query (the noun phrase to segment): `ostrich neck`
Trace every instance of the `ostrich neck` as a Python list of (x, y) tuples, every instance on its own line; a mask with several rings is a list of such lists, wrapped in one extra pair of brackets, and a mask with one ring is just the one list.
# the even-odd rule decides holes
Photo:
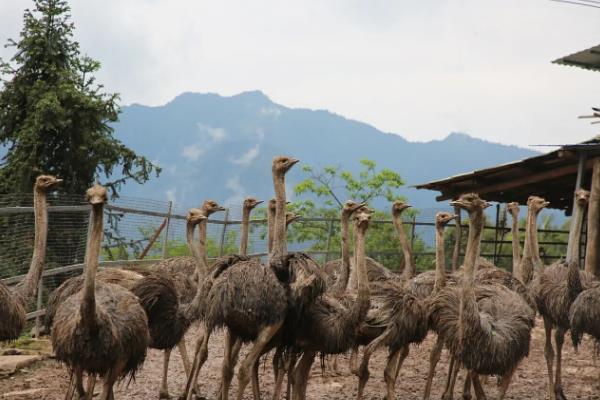
[(273, 176), (274, 190), (275, 188), (276, 207), (274, 229), (274, 234), (273, 247), (270, 258), (272, 259), (276, 257), (284, 256), (287, 252), (286, 239), (286, 202), (285, 181), (285, 177), (282, 175), (274, 174)]
[(94, 327), (96, 320), (95, 285), (95, 278), (98, 266), (103, 232), (103, 205), (92, 205), (92, 223), (88, 238), (85, 259), (84, 286), (81, 307), (81, 314), (82, 320), (85, 326)]
[(477, 210), (469, 213), (470, 226), (468, 236), (467, 246), (464, 263), (463, 284), (462, 293), (460, 301), (459, 320), (459, 332), (461, 339), (468, 339), (472, 334), (472, 329), (477, 329), (480, 325), (480, 318), (474, 291), (474, 274), (476, 264), (479, 254), (484, 222), (482, 210)]
[(529, 283), (533, 278), (535, 273), (538, 272), (541, 267), (541, 259), (539, 255), (539, 247), (537, 231), (537, 214), (538, 212), (530, 207), (528, 210), (526, 224), (526, 235), (522, 258), (521, 258), (518, 270), (517, 278), (519, 279), (525, 284)]
[(240, 241), (240, 249), (239, 251), (240, 255), (246, 256), (247, 252), (249, 232), (249, 227), (250, 211), (251, 210), (244, 206), (243, 210), (241, 230)]
[(445, 286), (446, 282), (446, 269), (445, 262), (444, 239), (444, 229), (443, 225), (436, 223), (436, 269), (435, 276), (434, 293), (438, 291)]
[(416, 268), (414, 264), (412, 254), (412, 250), (405, 231), (404, 230), (403, 223), (400, 215), (393, 215), (393, 221), (394, 225), (397, 231), (404, 259), (404, 270), (401, 276), (406, 280), (410, 279), (415, 276), (416, 272)]
[(340, 274), (333, 287), (333, 293), (339, 294), (343, 293), (346, 289), (348, 285), (350, 274), (350, 255), (348, 242), (349, 230), (349, 217), (346, 213), (342, 212), (341, 219), (341, 242), (342, 264)]
[(579, 252), (581, 232), (582, 227), (583, 223), (584, 211), (584, 206), (576, 202), (576, 206), (570, 231), (569, 240), (568, 250), (566, 259), (567, 263), (574, 261), (577, 262), (579, 261)]
[(35, 227), (34, 236), (34, 247), (30, 267), (22, 285), (19, 285), (17, 289), (19, 295), (24, 301), (24, 306), (29, 305), (36, 294), (43, 270), (45, 260), (48, 225), (48, 212), (46, 198), (46, 192), (42, 189), (36, 187), (34, 191), (34, 223)]
[(267, 210), (268, 235), (268, 251), (269, 255), (271, 253), (273, 249), (274, 235), (275, 213), (270, 207)]
[(521, 259), (521, 251), (519, 239), (519, 222), (518, 213), (514, 213), (516, 214), (512, 214), (512, 224), (511, 228), (512, 240), (512, 257), (513, 273), (517, 273)]
[(357, 277), (357, 298), (354, 305), (353, 316), (353, 321), (358, 323), (364, 319), (370, 306), (370, 293), (367, 274), (365, 248), (365, 233), (363, 229), (357, 228), (354, 230), (356, 234), (355, 239), (355, 253)]
[(198, 225), (199, 240), (198, 241), (197, 256), (200, 262), (201, 273), (200, 276), (205, 276), (208, 272), (208, 262), (206, 249), (207, 227), (207, 220), (202, 220)]

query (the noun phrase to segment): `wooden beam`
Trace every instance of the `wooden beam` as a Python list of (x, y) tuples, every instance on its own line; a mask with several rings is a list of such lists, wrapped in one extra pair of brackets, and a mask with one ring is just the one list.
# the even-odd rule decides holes
[[(475, 192), (483, 196), (488, 193), (505, 191), (520, 187), (558, 178), (577, 173), (578, 165), (573, 164), (566, 166), (519, 178), (487, 186), (483, 186), (475, 185), (467, 190)], [(444, 193), (436, 198), (439, 201), (447, 200), (452, 198), (458, 194), (456, 193)], [(585, 169), (591, 168), (592, 164), (591, 160), (585, 163)]]

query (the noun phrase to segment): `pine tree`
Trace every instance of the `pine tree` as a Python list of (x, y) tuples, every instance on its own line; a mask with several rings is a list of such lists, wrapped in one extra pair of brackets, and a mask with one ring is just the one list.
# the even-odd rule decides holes
[(9, 39), (7, 46), (16, 48), (16, 52), (9, 63), (0, 59), (0, 74), (2, 85), (0, 89), (0, 144), (4, 145), (7, 151), (0, 164), (0, 193), (29, 192), (36, 176), (41, 173), (50, 173), (65, 179), (64, 191), (71, 193), (82, 193), (97, 179), (101, 179), (116, 196), (122, 184), (131, 179), (142, 184), (154, 173), (158, 175), (161, 169), (144, 157), (138, 155), (114, 137), (112, 124), (116, 122), (120, 111), (117, 94), (103, 92), (103, 86), (95, 81), (94, 74), (101, 67), (99, 62), (81, 54), (79, 44), (73, 38), (74, 25), (71, 21), (70, 8), (65, 0), (34, 0), (35, 5), (32, 11), (28, 9), (24, 11), (24, 25), (18, 41)]

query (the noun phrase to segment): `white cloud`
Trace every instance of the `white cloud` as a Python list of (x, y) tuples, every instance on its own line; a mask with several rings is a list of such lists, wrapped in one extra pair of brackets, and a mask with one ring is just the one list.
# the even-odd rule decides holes
[(255, 146), (251, 148), (245, 153), (239, 157), (235, 158), (230, 158), (230, 162), (237, 165), (247, 166), (251, 164), (254, 159), (259, 155), (260, 151), (260, 146), (261, 145), (257, 144)]
[(201, 123), (197, 123), (198, 130), (203, 136), (208, 138), (213, 142), (219, 142), (224, 140), (227, 136), (226, 130), (223, 128), (218, 128), (209, 126)]
[(280, 108), (273, 106), (269, 106), (265, 107), (263, 106), (260, 111), (260, 115), (268, 117), (272, 117), (277, 120), (282, 113), (282, 112)]
[(200, 157), (205, 151), (201, 146), (200, 144), (190, 144), (192, 145), (185, 146), (182, 152), (182, 156), (187, 159), (191, 161), (197, 161)]
[[(598, 103), (599, 73), (551, 64), (551, 60), (598, 44), (600, 10), (547, 1), (500, 0), (426, 1), (398, 0), (336, 0), (326, 1), (229, 0), (218, 2), (203, 0), (150, 1), (146, 0), (71, 0), (72, 15), (82, 52), (103, 62), (97, 77), (107, 90), (121, 93), (124, 104), (135, 102), (151, 105), (163, 104), (185, 91), (213, 92), (230, 95), (247, 90), (260, 89), (277, 102), (288, 106), (330, 110), (346, 117), (370, 123), (385, 131), (398, 133), (412, 140), (440, 139), (453, 131), (465, 131), (472, 135), (496, 141), (526, 145), (532, 143), (566, 143), (582, 140), (598, 133), (598, 128), (576, 118)], [(32, 5), (32, 1), (4, 1), (0, 18), (0, 42), (18, 37), (22, 22), (23, 9)], [(0, 58), (10, 59), (15, 49), (0, 47)], [(207, 134), (212, 140), (226, 140), (218, 129)]]
[(167, 189), (165, 193), (168, 200), (174, 202), (172, 203), (176, 203), (176, 194), (177, 190), (176, 188)]
[(233, 192), (231, 196), (225, 200), (225, 205), (238, 205), (242, 203), (244, 199), (245, 195), (245, 190), (241, 183), (238, 174), (233, 177), (229, 178), (226, 182), (225, 187)]

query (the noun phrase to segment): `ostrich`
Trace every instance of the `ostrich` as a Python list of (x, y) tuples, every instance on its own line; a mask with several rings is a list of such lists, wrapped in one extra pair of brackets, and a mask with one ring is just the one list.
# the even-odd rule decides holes
[[(289, 157), (280, 156), (273, 159), (272, 167), (273, 179), (276, 195), (276, 211), (274, 231), (274, 241), (269, 263), (263, 266), (259, 261), (237, 256), (236, 262), (229, 263), (223, 268), (213, 270), (209, 278), (213, 282), (202, 307), (204, 334), (199, 339), (191, 372), (186, 384), (186, 399), (191, 400), (192, 396), (191, 388), (208, 356), (208, 341), (214, 329), (218, 327), (227, 327), (230, 339), (226, 344), (224, 362), (230, 362), (233, 344), (239, 339), (243, 342), (253, 342), (252, 347), (239, 368), (237, 398), (241, 400), (245, 388), (250, 380), (252, 369), (268, 344), (281, 329), (285, 322), (292, 323), (294, 319), (286, 320), (290, 313), (290, 305), (300, 309), (320, 294), (324, 285), (324, 279), (318, 265), (308, 257), (301, 254), (287, 255), (285, 239), (286, 206), (285, 191), (285, 175), (299, 160)], [(222, 396), (227, 398), (230, 373), (223, 378)], [(224, 366), (223, 370), (229, 370), (231, 366)], [(257, 399), (261, 394), (255, 392), (254, 395)]]
[(309, 372), (317, 352), (324, 354), (339, 354), (347, 351), (355, 347), (360, 326), (365, 318), (370, 306), (369, 283), (367, 277), (365, 253), (365, 234), (371, 218), (371, 214), (363, 210), (356, 212), (356, 230), (355, 245), (357, 284), (356, 298), (350, 298), (332, 293), (328, 291), (320, 298), (308, 307), (303, 314), (301, 322), (301, 331), (295, 336), (295, 346), (302, 351), (302, 355), (292, 375), (293, 398), (299, 400), (305, 398)]
[(520, 361), (528, 354), (535, 313), (522, 297), (502, 285), (493, 284), (475, 285), (475, 269), (479, 254), (484, 222), (483, 211), (490, 204), (479, 198), (476, 193), (461, 195), (452, 205), (460, 206), (469, 213), (470, 226), (461, 285), (446, 287), (432, 298), (430, 307), (431, 313), (430, 318), (438, 333), (443, 338), (453, 357), (467, 368), (478, 399), (486, 398), (477, 376), (494, 374), (500, 377), (499, 399), (503, 398), (507, 390), (514, 372)]
[(33, 254), (28, 272), (22, 283), (12, 290), (0, 281), (0, 322), (0, 341), (4, 341), (17, 339), (25, 326), (25, 317), (27, 308), (36, 294), (43, 270), (45, 259), (48, 224), (48, 212), (46, 198), (46, 193), (62, 181), (50, 175), (42, 175), (37, 177), (33, 190), (34, 202), (34, 221), (35, 225)]
[(519, 237), (519, 212), (520, 210), (518, 202), (511, 202), (507, 204), (507, 210), (510, 212), (512, 220), (511, 230), (512, 242), (512, 271), (515, 276), (520, 276), (519, 270), (519, 266), (521, 261), (521, 251)]
[(105, 188), (97, 184), (86, 191), (87, 200), (92, 206), (92, 219), (85, 260), (84, 285), (83, 289), (60, 304), (54, 318), (51, 339), (56, 358), (64, 363), (75, 373), (76, 387), (81, 398), (85, 396), (82, 383), (82, 374), (84, 370), (90, 374), (103, 376), (104, 384), (100, 400), (114, 399), (113, 386), (116, 381), (129, 375), (133, 376), (145, 359), (148, 340), (148, 331), (146, 315), (137, 298), (129, 291), (117, 285), (109, 284), (96, 284), (95, 279), (103, 232), (103, 208), (108, 196)]
[[(559, 261), (546, 268), (533, 283), (533, 290), (539, 311), (543, 318), (546, 336), (545, 351), (549, 382), (549, 392), (551, 400), (565, 400), (561, 379), (562, 361), (562, 349), (565, 334), (570, 328), (569, 312), (572, 305), (580, 294), (594, 285), (595, 277), (591, 274), (579, 270), (579, 240), (585, 207), (589, 199), (589, 192), (584, 190), (576, 190), (575, 195), (575, 211), (571, 229), (575, 234), (571, 236), (572, 241), (569, 245), (570, 252), (565, 261)], [(556, 329), (554, 337), (556, 352), (552, 345), (552, 329)], [(584, 306), (587, 296), (578, 301), (578, 305)], [(553, 366), (556, 357), (556, 371), (553, 377)], [(577, 325), (576, 336), (580, 333), (581, 325)], [(532, 247), (538, 243), (534, 238), (531, 243)], [(578, 340), (575, 336), (574, 341)]]
[(402, 213), (412, 206), (402, 201), (395, 201), (392, 206), (392, 219), (399, 238), (400, 244), (404, 257), (404, 269), (402, 273), (402, 279), (407, 281), (416, 275), (416, 268), (411, 246), (403, 226)]
[[(546, 207), (549, 203), (542, 198), (537, 196), (529, 196), (527, 203), (528, 208), (527, 213), (525, 239), (523, 253), (516, 275), (518, 279), (526, 285), (530, 286), (536, 286), (538, 282), (542, 267), (542, 262), (539, 255), (539, 248), (537, 234), (537, 219), (541, 210)], [(580, 195), (584, 195), (583, 191)]]

